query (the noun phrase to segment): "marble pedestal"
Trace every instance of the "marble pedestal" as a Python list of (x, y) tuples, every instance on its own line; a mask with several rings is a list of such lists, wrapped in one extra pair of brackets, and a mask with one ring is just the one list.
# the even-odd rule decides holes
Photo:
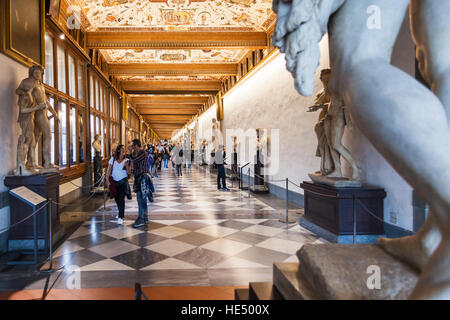
[(304, 190), (304, 198), (305, 214), (300, 221), (300, 225), (331, 242), (342, 243), (362, 243), (375, 243), (377, 238), (384, 235), (383, 210), (383, 201), (386, 196), (385, 190), (378, 188), (365, 187), (355, 188), (340, 188), (309, 182), (304, 182), (300, 185)]
[[(59, 183), (61, 176), (59, 173), (50, 173), (28, 176), (9, 176), (5, 177), (4, 184), (11, 189), (24, 186), (47, 199), (51, 199), (55, 201), (59, 201)], [(31, 218), (26, 220), (14, 227), (9, 232), (9, 250), (26, 250), (33, 247), (33, 219)], [(31, 207), (18, 199), (14, 197), (10, 196), (10, 224), (12, 225), (31, 215), (33, 211)], [(54, 243), (60, 239), (64, 234), (64, 229), (60, 223), (59, 208), (58, 204), (52, 203), (52, 234)], [(47, 208), (42, 210), (37, 214), (38, 232), (38, 245), (41, 250), (44, 246), (44, 239), (49, 236), (45, 232), (45, 217), (48, 217)]]

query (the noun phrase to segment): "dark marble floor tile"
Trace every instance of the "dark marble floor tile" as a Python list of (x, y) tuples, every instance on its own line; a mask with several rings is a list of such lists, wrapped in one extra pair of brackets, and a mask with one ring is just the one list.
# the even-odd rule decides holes
[(215, 240), (217, 238), (203, 234), (195, 232), (191, 232), (186, 234), (173, 238), (175, 240), (187, 243), (192, 245), (199, 246)]
[(168, 256), (142, 248), (111, 258), (114, 260), (121, 263), (133, 268), (137, 270), (148, 266), (152, 264), (168, 258)]
[(274, 262), (278, 262), (283, 261), (290, 257), (290, 255), (276, 251), (263, 248), (256, 247), (252, 247), (240, 253), (235, 257), (237, 257), (249, 260), (263, 265), (272, 266)]
[(162, 270), (140, 271), (138, 275), (138, 279), (140, 283), (144, 286), (209, 286), (210, 284), (207, 271), (204, 269), (194, 269), (192, 270)]
[(146, 232), (122, 239), (120, 240), (126, 241), (133, 244), (141, 247), (145, 247), (152, 244), (166, 240), (167, 238), (154, 234)]
[[(106, 258), (101, 255), (86, 249), (56, 257), (53, 260), (53, 269), (59, 269), (63, 267), (76, 266), (81, 267), (100, 261)], [(48, 264), (45, 264), (43, 268), (44, 269), (48, 268)]]
[(165, 227), (168, 225), (160, 223), (152, 221), (151, 220), (147, 226), (148, 229), (150, 230), (154, 230), (160, 228)]
[(252, 224), (244, 222), (239, 221), (227, 220), (229, 221), (225, 221), (218, 224), (219, 226), (231, 228), (241, 230), (246, 228), (252, 226)]
[[(80, 237), (70, 240), (71, 243), (75, 243), (84, 248), (88, 248), (106, 243), (112, 241), (116, 240), (115, 238), (111, 237), (108, 236), (98, 232), (94, 233)], [(116, 227), (117, 229), (117, 224)]]
[(258, 224), (260, 225), (272, 227), (279, 228), (284, 228), (286, 227), (286, 223), (283, 223), (276, 219), (271, 219), (264, 222)]
[(202, 268), (208, 268), (213, 266), (225, 260), (226, 256), (217, 252), (202, 248), (198, 247), (180, 254), (174, 257), (185, 262), (191, 263), (196, 265)]
[(320, 238), (316, 236), (311, 234), (311, 235), (303, 233), (292, 231), (286, 230), (281, 233), (276, 235), (275, 238), (279, 238), (279, 239), (295, 241), (301, 243), (313, 242), (314, 241)]
[(239, 231), (239, 232), (234, 233), (224, 238), (231, 240), (242, 242), (248, 244), (254, 245), (259, 243), (265, 240), (269, 239), (269, 237), (257, 234), (247, 232), (243, 231)]
[(194, 231), (208, 226), (208, 224), (195, 221), (183, 221), (183, 222), (175, 224), (172, 226)]

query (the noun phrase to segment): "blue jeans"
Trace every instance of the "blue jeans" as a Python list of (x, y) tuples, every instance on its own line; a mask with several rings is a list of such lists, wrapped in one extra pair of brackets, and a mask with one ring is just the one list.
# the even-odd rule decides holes
[(168, 168), (168, 158), (166, 157), (164, 157), (164, 168)]
[(144, 199), (143, 200), (141, 191), (138, 191), (136, 195), (137, 200), (138, 204), (138, 221), (148, 221), (147, 199), (147, 198)]
[[(226, 187), (226, 182), (225, 169), (223, 164), (218, 164), (217, 167), (218, 171), (217, 178), (217, 183), (218, 189), (225, 189)], [(221, 187), (221, 183), (222, 181), (222, 185)]]

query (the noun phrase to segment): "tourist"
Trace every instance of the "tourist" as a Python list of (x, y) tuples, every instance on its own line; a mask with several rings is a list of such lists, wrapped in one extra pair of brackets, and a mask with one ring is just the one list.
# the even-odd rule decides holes
[[(126, 158), (125, 146), (121, 144), (117, 146), (114, 156), (110, 159), (108, 163), (108, 167), (106, 177), (106, 185), (110, 190), (114, 190), (114, 196), (119, 212), (117, 218), (117, 224), (123, 224), (124, 215), (125, 207), (125, 197), (127, 189), (128, 180), (129, 164), (129, 159)], [(114, 183), (114, 186), (111, 186), (110, 181), (111, 176)]]
[(141, 191), (141, 181), (145, 176), (148, 172), (148, 157), (146, 153), (142, 148), (141, 143), (139, 139), (134, 139), (132, 142), (132, 149), (131, 158), (132, 170), (134, 177), (134, 184), (133, 188), (136, 195), (137, 200), (138, 204), (138, 217), (132, 226), (133, 228), (137, 228), (148, 224), (147, 199), (148, 198), (144, 197)]
[[(226, 187), (226, 183), (225, 166), (224, 168), (225, 163), (225, 159), (226, 155), (224, 146), (219, 145), (218, 149), (215, 153), (214, 158), (214, 162), (216, 166), (218, 171), (217, 176), (217, 181), (218, 191), (222, 190), (225, 191), (229, 191), (231, 190)], [(222, 185), (221, 183), (222, 180)]]

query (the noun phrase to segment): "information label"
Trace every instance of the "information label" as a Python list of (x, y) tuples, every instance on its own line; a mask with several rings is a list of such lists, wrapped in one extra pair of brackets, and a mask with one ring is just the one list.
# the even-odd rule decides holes
[(13, 189), (9, 191), (11, 193), (25, 201), (31, 205), (36, 206), (46, 201), (47, 200), (43, 197), (24, 186)]

